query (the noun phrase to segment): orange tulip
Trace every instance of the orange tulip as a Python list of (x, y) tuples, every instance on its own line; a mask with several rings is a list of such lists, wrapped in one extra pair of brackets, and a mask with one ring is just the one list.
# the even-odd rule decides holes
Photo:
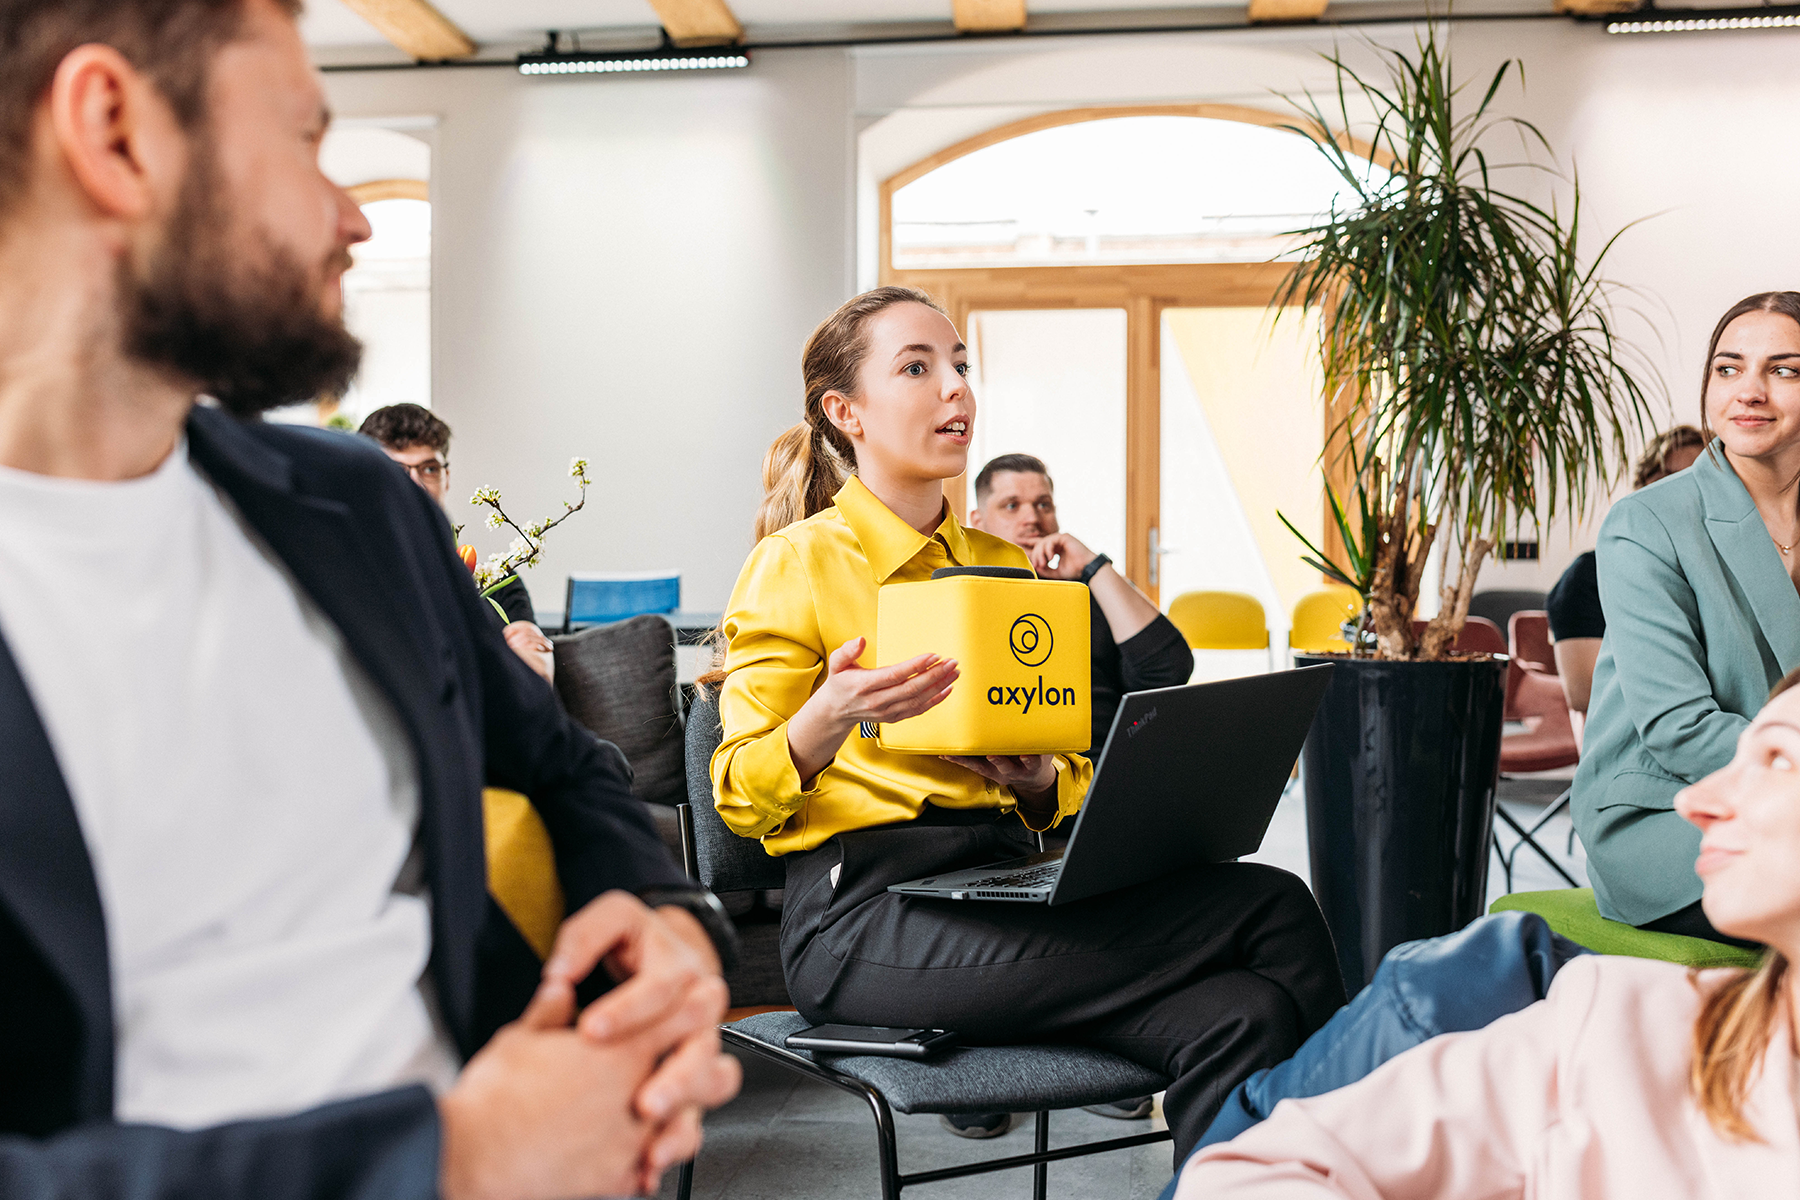
[(459, 547), (460, 557), (471, 572), (475, 570), (478, 560), (478, 554), (475, 548), (469, 544), (464, 544)]

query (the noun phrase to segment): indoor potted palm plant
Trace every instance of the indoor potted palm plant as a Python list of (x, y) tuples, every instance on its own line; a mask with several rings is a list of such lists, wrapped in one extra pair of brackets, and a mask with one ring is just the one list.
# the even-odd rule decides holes
[[(1304, 753), (1314, 887), (1332, 925), (1352, 991), (1394, 943), (1456, 929), (1482, 911), (1507, 662), (1453, 651), (1483, 562), (1511, 529), (1584, 511), (1598, 485), (1610, 487), (1650, 414), (1640, 357), (1616, 334), (1612, 286), (1598, 272), (1610, 241), (1589, 261), (1578, 255), (1579, 189), (1550, 166), (1550, 146), (1536, 127), (1492, 110), (1517, 62), (1503, 64), (1480, 91), (1459, 86), (1435, 28), (1427, 28), (1412, 52), (1380, 49), (1384, 77), (1365, 77), (1335, 54), (1336, 96), (1303, 102), (1306, 134), (1346, 181), (1351, 202), (1300, 233), (1300, 261), (1273, 303), (1314, 309), (1326, 387), (1346, 416), (1329, 438), (1324, 463), (1346, 486), (1328, 491), (1345, 553), (1330, 556), (1308, 542), (1313, 564), (1362, 593), (1366, 606), (1352, 656), (1316, 659), (1339, 664)], [(1443, 564), (1440, 610), (1418, 631), (1413, 620), (1434, 548)], [(1360, 147), (1327, 129), (1370, 131)], [(1540, 191), (1565, 195), (1564, 206), (1529, 198)]]

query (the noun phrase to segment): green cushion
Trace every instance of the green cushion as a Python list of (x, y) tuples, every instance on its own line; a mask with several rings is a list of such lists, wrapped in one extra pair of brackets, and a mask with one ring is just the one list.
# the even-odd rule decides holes
[(1543, 917), (1555, 932), (1597, 953), (1637, 957), (1672, 962), (1695, 968), (1756, 967), (1762, 954), (1723, 943), (1680, 935), (1647, 931), (1604, 918), (1598, 911), (1592, 888), (1582, 888), (1507, 894), (1494, 902), (1489, 912), (1516, 910), (1533, 912)]

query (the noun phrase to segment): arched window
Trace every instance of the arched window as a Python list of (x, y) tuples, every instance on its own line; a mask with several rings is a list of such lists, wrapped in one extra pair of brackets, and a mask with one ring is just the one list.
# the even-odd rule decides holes
[(1292, 245), (1288, 234), (1341, 204), (1349, 185), (1305, 138), (1271, 124), (1247, 122), (1239, 117), (1127, 115), (1053, 125), (989, 144), (943, 162), (891, 191), (891, 265), (897, 269), (1145, 263), (1263, 262), (1278, 257)]
[[(942, 300), (971, 346), (978, 408), (971, 470), (1000, 452), (1036, 453), (1052, 466), (1065, 528), (1121, 560), (1135, 583), (1164, 602), (1191, 588), (1239, 590), (1261, 598), (1278, 646), (1293, 602), (1320, 579), (1298, 562), (1300, 548), (1280, 516), (1329, 546), (1317, 463), (1328, 427), (1306, 314), (1268, 312), (1299, 230), (1355, 195), (1290, 114), (1219, 105), (1160, 105), (1048, 113), (991, 130), (917, 162), (881, 184), (881, 280), (920, 287)], [(964, 480), (945, 489), (963, 513), (975, 502)]]

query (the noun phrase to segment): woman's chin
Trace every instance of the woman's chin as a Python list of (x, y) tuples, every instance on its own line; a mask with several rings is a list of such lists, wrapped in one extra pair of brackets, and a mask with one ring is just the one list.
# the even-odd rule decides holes
[(947, 480), (965, 474), (967, 470), (969, 454), (967, 446), (959, 447), (950, 446), (934, 455), (931, 474), (936, 478)]
[(1765, 942), (1763, 914), (1746, 905), (1738, 903), (1721, 889), (1709, 887), (1702, 900), (1702, 909), (1708, 920), (1718, 932), (1729, 937)]

